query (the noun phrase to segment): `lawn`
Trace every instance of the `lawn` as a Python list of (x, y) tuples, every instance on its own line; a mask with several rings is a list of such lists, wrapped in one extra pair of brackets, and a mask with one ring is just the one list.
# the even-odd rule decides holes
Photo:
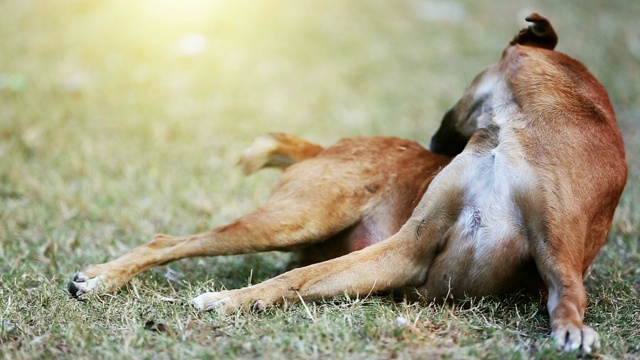
[(246, 314), (197, 313), (187, 301), (202, 292), (256, 283), (283, 272), (289, 255), (280, 253), (183, 260), (141, 274), (122, 290), (110, 296), (89, 296), (84, 302), (71, 299), (64, 288), (75, 272), (90, 264), (105, 262), (161, 232), (178, 235), (203, 231), (229, 221), (262, 203), (280, 174), (272, 169), (244, 178), (234, 164), (253, 138), (268, 131), (286, 131), (326, 145), (348, 136), (386, 135), (408, 138), (427, 144), (443, 115), (478, 71), (498, 60), (503, 48), (524, 24), (523, 18), (534, 10), (550, 18), (560, 37), (558, 49), (582, 61), (608, 89), (625, 139), (630, 176), (606, 244), (586, 281), (590, 302), (585, 321), (602, 335), (602, 359), (640, 359), (640, 190), (640, 29), (637, 25), (640, 4), (637, 0), (601, 1), (430, 1), (186, 0), (6, 1), (0, 3), (0, 359), (65, 358), (152, 358), (156, 359), (229, 358), (369, 358), (576, 358), (556, 351), (550, 341), (545, 299), (519, 296), (443, 306), (394, 302), (389, 297), (344, 298)]

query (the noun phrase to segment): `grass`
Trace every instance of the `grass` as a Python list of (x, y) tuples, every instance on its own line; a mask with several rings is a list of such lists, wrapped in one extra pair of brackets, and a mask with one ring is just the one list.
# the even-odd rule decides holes
[[(0, 358), (368, 358), (576, 358), (555, 351), (548, 340), (548, 317), (543, 299), (517, 297), (446, 306), (397, 303), (380, 296), (313, 303), (227, 317), (194, 311), (185, 302), (202, 291), (259, 282), (283, 271), (288, 255), (278, 253), (181, 261), (143, 273), (114, 296), (91, 297), (85, 303), (70, 299), (63, 288), (74, 272), (89, 264), (104, 262), (158, 233), (185, 234), (201, 231), (230, 220), (262, 203), (279, 174), (270, 170), (245, 179), (233, 165), (253, 137), (269, 131), (286, 131), (326, 145), (346, 136), (385, 134), (427, 142), (442, 116), (477, 72), (497, 59), (504, 46), (524, 23), (520, 20), (533, 9), (551, 18), (560, 36), (559, 49), (584, 62), (609, 90), (626, 143), (630, 176), (608, 240), (586, 282), (590, 300), (586, 321), (603, 335), (602, 359), (640, 358), (640, 251), (639, 164), (636, 156), (640, 151), (640, 32), (636, 26), (640, 5), (635, 1), (538, 1), (532, 6), (523, 1), (494, 1), (489, 5), (469, 0), (434, 4), (460, 4), (461, 19), (428, 20), (435, 12), (432, 1), (414, 0), (397, 2), (276, 0), (272, 1), (104, 1), (0, 1), (0, 324)], [(191, 57), (178, 44), (189, 34), (203, 35), (207, 48)], [(190, 37), (197, 53), (198, 36)]]

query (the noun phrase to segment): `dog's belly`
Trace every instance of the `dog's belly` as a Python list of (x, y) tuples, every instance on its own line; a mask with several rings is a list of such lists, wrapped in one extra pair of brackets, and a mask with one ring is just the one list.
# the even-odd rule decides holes
[(322, 242), (305, 247), (297, 251), (296, 255), (292, 262), (289, 264), (289, 268), (309, 265), (336, 258), (352, 252), (357, 251), (381, 241), (387, 238), (399, 230), (400, 225), (386, 220), (383, 215), (376, 214), (362, 220), (362, 221)]
[(498, 295), (518, 290), (538, 287), (539, 276), (529, 249), (529, 243), (524, 235), (518, 232), (516, 228), (502, 224), (491, 230), (487, 231), (483, 229), (478, 231), (474, 234), (461, 234), (460, 231), (468, 231), (466, 227), (462, 229), (456, 227), (447, 241), (445, 246), (433, 261), (428, 272), (427, 281), (419, 291), (430, 299), (443, 299), (450, 295), (456, 299), (463, 299), (467, 297), (478, 297), (488, 295)]
[(464, 205), (455, 223), (445, 235), (443, 247), (430, 266), (426, 283), (420, 290), (429, 298), (441, 299), (451, 295), (455, 298), (475, 297), (493, 294), (503, 294), (507, 292), (528, 288), (538, 288), (539, 278), (531, 252), (522, 214), (514, 199), (515, 193), (530, 191), (535, 185), (535, 174), (523, 158), (518, 156), (513, 156), (513, 147), (508, 153), (498, 147), (483, 155), (473, 154), (463, 155), (458, 164), (466, 169), (458, 184), (464, 188)]

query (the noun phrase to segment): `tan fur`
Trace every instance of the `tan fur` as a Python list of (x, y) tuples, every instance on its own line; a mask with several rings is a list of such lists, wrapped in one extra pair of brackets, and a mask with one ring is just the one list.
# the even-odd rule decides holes
[(412, 287), (425, 299), (439, 301), (542, 288), (547, 289), (552, 337), (565, 351), (579, 350), (586, 355), (599, 346), (599, 334), (582, 323), (587, 302), (582, 277), (604, 243), (627, 176), (623, 143), (606, 91), (582, 64), (553, 49), (558, 39), (549, 22), (535, 13), (527, 19), (535, 24), (517, 34), (503, 53), (501, 60), (481, 73), (445, 117), (431, 144), (432, 150), (457, 156), (449, 163), (449, 158), (429, 153), (414, 143), (392, 138), (349, 138), (321, 151), (310, 142), (294, 140), (292, 148), (272, 136), (262, 150), (248, 154), (243, 162), (248, 173), (265, 165), (275, 156), (286, 160), (273, 162), (280, 168), (301, 159), (307, 159), (287, 168), (268, 204), (231, 224), (200, 235), (181, 238), (162, 236), (109, 263), (92, 267), (77, 275), (69, 290), (77, 294), (96, 288), (111, 291), (148, 267), (189, 256), (232, 254), (272, 250), (299, 250), (305, 266), (244, 289), (206, 293), (192, 300), (199, 309), (229, 311), (347, 294), (354, 295)]

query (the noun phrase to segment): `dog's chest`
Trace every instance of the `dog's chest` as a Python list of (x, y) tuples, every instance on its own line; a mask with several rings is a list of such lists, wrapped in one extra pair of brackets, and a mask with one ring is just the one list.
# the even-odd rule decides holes
[(514, 197), (517, 193), (525, 191), (536, 183), (535, 173), (525, 159), (523, 155), (514, 144), (502, 144), (483, 155), (469, 154), (471, 158), (464, 174), (460, 180), (465, 192), (464, 205), (455, 227), (465, 247), (473, 247), (474, 259), (480, 260), (493, 256), (497, 250), (516, 242), (522, 242), (523, 233), (522, 216)]

